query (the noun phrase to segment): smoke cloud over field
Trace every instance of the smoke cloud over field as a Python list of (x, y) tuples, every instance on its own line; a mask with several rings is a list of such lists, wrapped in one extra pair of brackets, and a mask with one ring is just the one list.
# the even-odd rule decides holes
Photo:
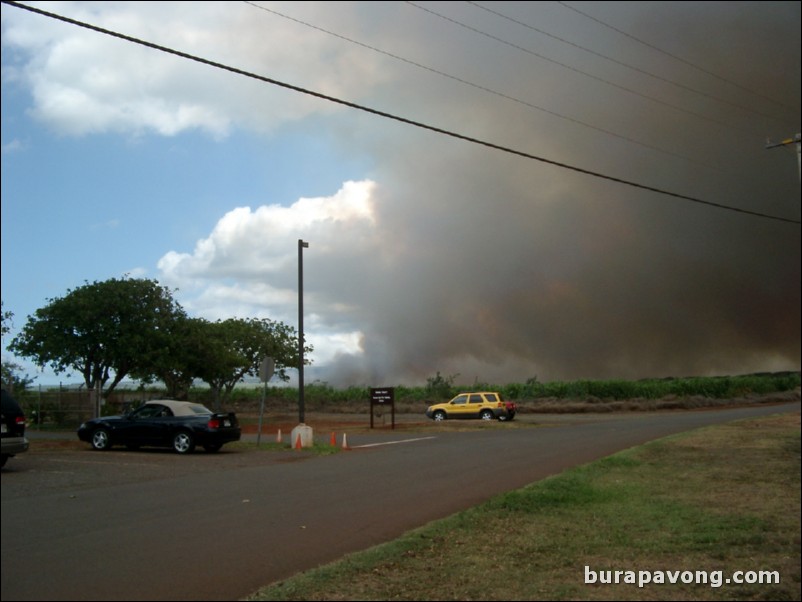
[[(150, 71), (131, 63), (130, 77), (118, 91), (136, 87), (148, 112), (123, 111), (121, 94), (109, 94), (94, 82), (69, 80), (40, 61), (29, 62), (35, 113), (55, 129), (89, 132), (124, 129), (180, 138), (185, 126), (224, 140), (249, 132), (267, 139), (285, 136), (323, 140), (344, 162), (356, 157), (363, 169), (343, 168), (340, 184), (321, 193), (313, 174), (338, 170), (336, 165), (304, 166), (310, 192), (289, 196), (240, 197), (233, 188), (212, 230), (200, 234), (194, 248), (166, 245), (154, 276), (179, 290), (178, 299), (191, 313), (212, 319), (256, 315), (296, 324), (297, 239), (310, 242), (304, 251), (305, 331), (316, 351), (306, 377), (336, 384), (413, 384), (436, 374), (459, 375), (458, 382), (660, 377), (800, 369), (800, 185), (794, 145), (767, 151), (766, 140), (793, 137), (800, 129), (800, 10), (797, 2), (539, 3), (263, 3), (231, 5), (190, 15), (179, 2), (160, 18), (180, 30), (206, 32), (206, 43), (193, 48), (190, 36), (183, 37), (185, 50), (284, 81), (529, 155), (521, 156), (233, 76), (149, 54)], [(85, 106), (54, 110), (55, 89), (77, 88), (100, 106), (121, 109), (131, 124), (93, 121)], [(264, 181), (299, 177), (265, 159)], [(98, 6), (85, 17), (110, 19), (118, 8)], [(39, 56), (56, 57), (52, 39), (29, 51)], [(99, 46), (107, 41), (61, 28), (53, 37), (82, 36)], [(159, 30), (143, 26), (135, 33), (164, 43)], [(630, 186), (627, 181), (704, 202)]]

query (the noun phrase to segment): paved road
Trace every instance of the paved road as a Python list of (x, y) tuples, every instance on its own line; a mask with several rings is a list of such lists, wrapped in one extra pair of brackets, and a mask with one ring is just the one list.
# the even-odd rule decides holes
[(353, 451), (315, 458), (306, 452), (264, 453), (228, 451), (180, 457), (165, 451), (144, 452), (75, 450), (56, 453), (30, 453), (11, 460), (2, 474), (2, 600), (237, 600), (263, 585), (395, 537), (408, 530), (565, 469), (668, 434), (734, 419), (800, 410), (797, 403), (728, 410), (569, 417), (536, 417), (538, 428), (485, 428), (471, 432), (388, 432), (347, 436)]

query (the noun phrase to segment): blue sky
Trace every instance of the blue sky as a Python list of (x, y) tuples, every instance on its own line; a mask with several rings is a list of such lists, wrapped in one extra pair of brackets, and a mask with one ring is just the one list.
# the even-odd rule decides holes
[[(176, 298), (191, 314), (207, 318), (266, 317), (297, 326), (297, 239), (310, 241), (305, 256), (305, 329), (316, 350), (307, 377), (344, 385), (416, 384), (439, 372), (466, 383), (587, 378), (632, 378), (800, 369), (800, 189), (794, 147), (766, 151), (766, 138), (783, 139), (800, 132), (800, 59), (799, 2), (520, 3), (182, 2), (30, 2), (32, 6), (355, 103), (544, 158), (721, 205), (782, 218), (777, 220), (706, 206), (596, 178), (420, 129), (158, 52), (3, 4), (2, 9), (2, 299), (17, 331), (37, 308), (83, 283), (128, 275), (149, 277), (177, 290)], [(28, 368), (38, 384), (79, 381)]]

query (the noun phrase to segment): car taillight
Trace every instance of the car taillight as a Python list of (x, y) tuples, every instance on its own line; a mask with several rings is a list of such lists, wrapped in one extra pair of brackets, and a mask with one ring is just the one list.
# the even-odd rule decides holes
[(213, 418), (208, 421), (207, 426), (211, 429), (215, 429), (220, 428), (220, 420), (216, 418)]
[(15, 422), (17, 426), (25, 426), (25, 415), (21, 415), (16, 417)]
[(503, 402), (498, 402), (497, 407), (502, 408), (500, 407), (505, 407)]

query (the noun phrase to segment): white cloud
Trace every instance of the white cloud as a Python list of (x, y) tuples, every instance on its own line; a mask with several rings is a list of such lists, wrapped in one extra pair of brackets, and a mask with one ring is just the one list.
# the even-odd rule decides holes
[[(28, 63), (20, 69), (30, 86), (34, 101), (33, 114), (60, 132), (75, 135), (110, 132), (136, 134), (152, 131), (169, 137), (196, 128), (220, 138), (236, 127), (268, 131), (277, 125), (316, 113), (343, 110), (335, 105), (224, 71), (113, 37), (14, 9), (13, 19), (4, 20), (3, 46), (20, 51)], [(264, 77), (335, 96), (351, 98), (383, 77), (370, 56), (312, 29), (242, 3), (207, 2), (195, 4), (189, 12), (183, 2), (46, 2), (32, 4), (53, 12)], [(335, 17), (343, 28), (353, 27), (353, 6), (341, 2)], [(300, 15), (315, 11), (317, 3), (293, 4), (291, 10)]]
[(103, 222), (96, 223), (88, 225), (91, 231), (116, 230), (120, 227), (120, 219), (112, 218)]
[(24, 144), (20, 140), (15, 138), (7, 143), (2, 144), (2, 154), (9, 154), (22, 151), (24, 148)]
[[(198, 242), (192, 254), (173, 252), (168, 253), (159, 261), (158, 268), (172, 279), (183, 282), (198, 278), (217, 278), (235, 276), (246, 278), (261, 278), (271, 274), (284, 273), (297, 258), (297, 239), (314, 236), (315, 246), (330, 252), (338, 245), (349, 247), (371, 239), (371, 229), (375, 224), (371, 195), (376, 185), (370, 181), (353, 182), (349, 181), (332, 197), (301, 198), (290, 206), (272, 205), (260, 206), (254, 212), (248, 207), (235, 208), (222, 217), (209, 237)], [(359, 236), (343, 236), (355, 228), (363, 234)]]
[[(355, 253), (375, 255), (376, 221), (372, 197), (377, 184), (367, 181), (346, 181), (340, 190), (328, 197), (302, 198), (289, 206), (265, 205), (253, 210), (247, 207), (234, 208), (221, 218), (208, 237), (198, 241), (192, 253), (169, 252), (158, 262), (159, 282), (179, 290), (178, 299), (190, 313), (214, 320), (232, 317), (263, 317), (281, 321), (295, 326), (297, 322), (297, 239), (310, 240), (317, 273), (322, 265), (336, 265)], [(335, 299), (329, 300), (315, 294), (316, 287), (311, 285), (309, 292), (316, 315), (313, 319), (317, 333), (309, 339), (316, 348), (315, 361), (322, 362), (340, 353), (359, 353), (361, 332), (347, 321), (354, 308)]]

